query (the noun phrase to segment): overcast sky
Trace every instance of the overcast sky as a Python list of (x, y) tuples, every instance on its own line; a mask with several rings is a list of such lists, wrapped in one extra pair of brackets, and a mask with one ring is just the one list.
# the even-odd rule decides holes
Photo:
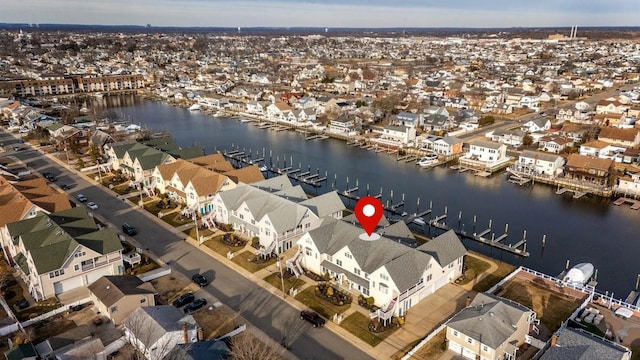
[(17, 23), (50, 23), (128, 25), (229, 27), (273, 26), (278, 27), (308, 26), (313, 27), (505, 27), (586, 26), (627, 26), (640, 24), (640, 0), (282, 0), (276, 1), (264, 0), (5, 0), (0, 7), (0, 22)]

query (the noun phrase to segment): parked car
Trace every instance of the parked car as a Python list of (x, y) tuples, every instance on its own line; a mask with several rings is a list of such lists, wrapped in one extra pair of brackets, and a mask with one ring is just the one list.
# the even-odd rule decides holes
[(176, 307), (181, 307), (188, 304), (192, 302), (195, 298), (193, 293), (189, 292), (184, 294), (177, 298), (173, 301), (172, 305)]
[(79, 194), (75, 197), (81, 202), (87, 202), (88, 199), (82, 194)]
[(202, 298), (198, 298), (193, 301), (186, 306), (185, 307), (183, 311), (188, 314), (193, 312), (205, 306), (207, 303), (206, 299)]
[(5, 292), (4, 290), (2, 294), (5, 300), (9, 300), (15, 297), (16, 296), (16, 292), (12, 290), (6, 290)]
[(88, 202), (87, 205), (91, 210), (96, 210), (98, 209), (98, 205), (94, 202)]
[(16, 306), (21, 310), (28, 308), (30, 306), (29, 302), (25, 299), (22, 299), (16, 302)]
[(70, 190), (71, 188), (71, 186), (67, 184), (63, 184), (59, 187), (61, 187), (61, 189), (67, 191), (65, 190)]
[(44, 177), (50, 182), (56, 182), (57, 180), (57, 179), (54, 175), (50, 174), (48, 174), (48, 175)]
[(12, 149), (15, 151), (21, 151), (25, 149), (25, 148), (18, 146), (17, 146)]
[(317, 313), (313, 311), (309, 310), (302, 310), (300, 314), (301, 318), (309, 322), (314, 326), (312, 327), (320, 327), (324, 326), (326, 321)]
[(137, 232), (136, 228), (127, 223), (126, 223), (122, 225), (122, 229), (127, 235), (132, 236), (133, 236), (137, 234)]
[(69, 311), (79, 311), (83, 309), (84, 308), (83, 304), (79, 304), (77, 305), (73, 305), (69, 306)]
[(207, 279), (201, 274), (194, 274), (192, 277), (192, 281), (193, 281), (201, 287), (204, 287), (208, 285), (209, 283)]

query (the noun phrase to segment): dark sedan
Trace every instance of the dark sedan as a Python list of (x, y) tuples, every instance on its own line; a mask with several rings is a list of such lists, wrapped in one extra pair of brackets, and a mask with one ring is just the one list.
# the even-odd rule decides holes
[(199, 299), (196, 299), (185, 307), (183, 311), (188, 314), (189, 314), (207, 305), (207, 303), (206, 299), (202, 298), (197, 298)]
[(181, 307), (192, 302), (195, 299), (194, 294), (189, 292), (182, 295), (174, 300), (172, 304), (176, 307)]
[(192, 277), (192, 281), (193, 281), (201, 287), (204, 287), (208, 285), (209, 283), (207, 279), (201, 274), (194, 274)]

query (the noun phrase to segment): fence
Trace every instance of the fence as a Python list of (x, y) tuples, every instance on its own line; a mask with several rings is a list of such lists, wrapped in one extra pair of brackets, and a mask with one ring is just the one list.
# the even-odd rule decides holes
[(434, 337), (446, 328), (447, 324), (446, 322), (442, 324), (428, 335), (414, 347), (406, 354), (400, 359), (402, 360), (408, 360), (427, 343)]
[(68, 311), (70, 306), (81, 305), (90, 302), (92, 298), (89, 297), (82, 299), (70, 304), (66, 304), (69, 306), (63, 306), (46, 313), (25, 321), (21, 323), (21, 327), (26, 327), (44, 320), (54, 316)]
[(138, 275), (138, 276), (143, 282), (147, 282), (166, 275), (171, 274), (171, 270), (172, 271), (170, 267), (164, 267), (157, 269)]

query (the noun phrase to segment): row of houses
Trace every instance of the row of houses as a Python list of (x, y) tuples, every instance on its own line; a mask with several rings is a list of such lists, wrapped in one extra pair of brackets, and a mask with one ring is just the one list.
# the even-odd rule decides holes
[(7, 89), (9, 92), (3, 95), (14, 95), (19, 97), (42, 96), (51, 96), (84, 93), (116, 91), (141, 89), (145, 87), (144, 76), (139, 74), (109, 75), (67, 74), (58, 76), (50, 76), (39, 79), (9, 80), (0, 85), (0, 89)]

